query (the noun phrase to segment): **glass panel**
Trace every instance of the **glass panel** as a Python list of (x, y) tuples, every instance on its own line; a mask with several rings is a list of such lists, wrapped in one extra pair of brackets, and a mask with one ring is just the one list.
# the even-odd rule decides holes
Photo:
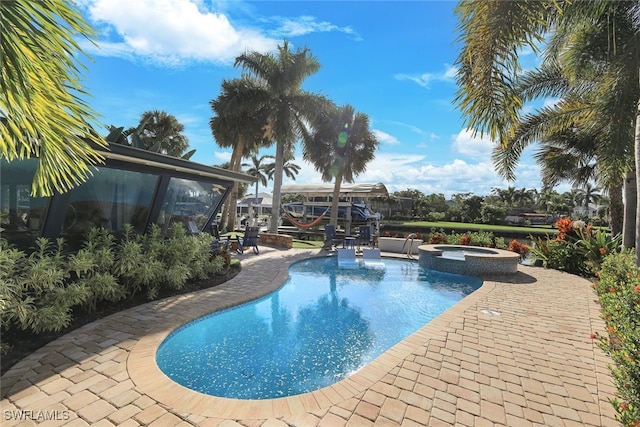
[(40, 235), (43, 222), (50, 198), (36, 197), (30, 197), (31, 185), (37, 165), (37, 159), (32, 159), (9, 162), (3, 159), (0, 163), (0, 225), (2, 229), (0, 236), (19, 249), (27, 249), (34, 245), (36, 238)]
[(177, 222), (183, 223), (186, 229), (193, 232), (201, 231), (221, 199), (226, 189), (224, 186), (208, 182), (185, 179), (171, 178), (168, 189), (162, 204), (162, 209), (158, 219), (158, 223), (163, 229), (164, 234), (171, 224)]
[(72, 247), (74, 242), (81, 241), (92, 227), (103, 227), (111, 231), (117, 232), (123, 230), (126, 223), (132, 224), (135, 230), (140, 233), (144, 232), (145, 227), (159, 179), (158, 175), (102, 167), (98, 169), (88, 181), (71, 191), (69, 205), (63, 226), (62, 234), (66, 237)]

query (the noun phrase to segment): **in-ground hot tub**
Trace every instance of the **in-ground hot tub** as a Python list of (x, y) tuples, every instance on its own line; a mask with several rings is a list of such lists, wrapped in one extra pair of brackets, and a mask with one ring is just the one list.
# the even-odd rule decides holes
[(419, 263), (427, 268), (439, 271), (470, 275), (493, 274), (517, 274), (520, 255), (514, 252), (499, 249), (460, 245), (434, 244), (419, 246)]

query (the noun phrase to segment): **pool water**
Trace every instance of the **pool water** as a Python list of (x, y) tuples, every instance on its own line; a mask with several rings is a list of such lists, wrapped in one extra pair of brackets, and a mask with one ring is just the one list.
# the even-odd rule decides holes
[(383, 258), (383, 265), (368, 266), (361, 264), (347, 268), (339, 267), (336, 258), (313, 258), (290, 265), (288, 279), (280, 289), (258, 300), (200, 318), (176, 330), (161, 344), (156, 356), (158, 367), (175, 382), (191, 389), (214, 396), (245, 399), (268, 399), (305, 393), (330, 385), (347, 377), (408, 336), (463, 298), (480, 287), (482, 282), (479, 278), (430, 271), (409, 260)]

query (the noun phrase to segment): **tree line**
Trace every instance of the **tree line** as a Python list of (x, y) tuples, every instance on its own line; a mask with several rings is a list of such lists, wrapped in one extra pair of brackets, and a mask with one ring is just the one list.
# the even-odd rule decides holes
[[(441, 193), (425, 194), (415, 188), (393, 192), (388, 199), (378, 201), (373, 206), (384, 214), (386, 219), (404, 220), (443, 221), (490, 224), (496, 225), (519, 221), (516, 217), (525, 214), (537, 214), (546, 215), (546, 223), (550, 224), (559, 217), (570, 217), (599, 225), (609, 225), (609, 199), (596, 187), (588, 185), (583, 188), (576, 188), (562, 193), (549, 189), (542, 190), (510, 187), (505, 189), (493, 188), (490, 194), (482, 196), (471, 193), (455, 193), (448, 199)], [(527, 220), (521, 219), (521, 224), (526, 226)]]

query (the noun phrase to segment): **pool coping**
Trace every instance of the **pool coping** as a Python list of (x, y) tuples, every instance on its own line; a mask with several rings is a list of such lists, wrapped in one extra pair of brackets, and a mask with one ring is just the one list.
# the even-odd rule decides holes
[[(138, 389), (159, 402), (175, 409), (207, 417), (251, 419), (279, 418), (327, 408), (338, 404), (367, 390), (412, 353), (433, 339), (444, 339), (445, 335), (442, 331), (451, 321), (475, 304), (495, 287), (493, 282), (484, 280), (481, 287), (436, 317), (428, 323), (350, 376), (331, 385), (312, 392), (280, 398), (259, 400), (225, 398), (213, 396), (192, 390), (177, 383), (160, 370), (156, 362), (156, 352), (166, 337), (185, 324), (208, 314), (265, 296), (283, 285), (288, 276), (288, 268), (293, 262), (315, 256), (306, 251), (304, 255), (285, 260), (279, 273), (272, 280), (257, 286), (254, 292), (241, 298), (219, 295), (224, 289), (207, 290), (194, 293), (199, 297), (197, 306), (189, 305), (189, 314), (181, 312), (182, 304), (164, 308), (164, 317), (150, 333), (139, 339), (132, 349), (127, 362), (127, 369), (130, 377)], [(176, 325), (176, 316), (184, 321)]]

